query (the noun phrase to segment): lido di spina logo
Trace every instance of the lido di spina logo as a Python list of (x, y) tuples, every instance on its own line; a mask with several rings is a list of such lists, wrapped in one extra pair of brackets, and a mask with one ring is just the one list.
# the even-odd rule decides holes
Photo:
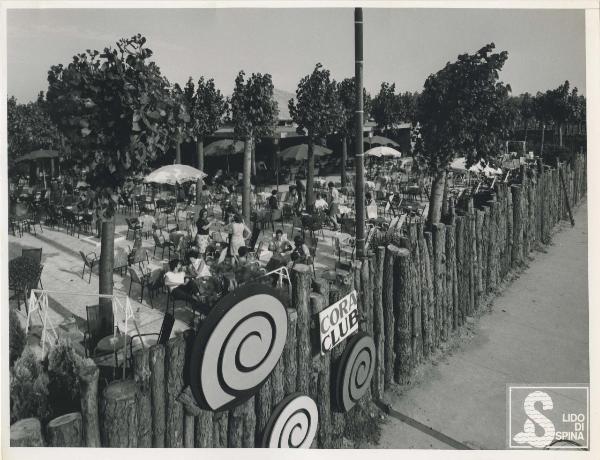
[(587, 386), (564, 386), (535, 387), (527, 386), (508, 386), (508, 425), (510, 438), (508, 440), (509, 448), (534, 449), (588, 449), (589, 419), (589, 390)]

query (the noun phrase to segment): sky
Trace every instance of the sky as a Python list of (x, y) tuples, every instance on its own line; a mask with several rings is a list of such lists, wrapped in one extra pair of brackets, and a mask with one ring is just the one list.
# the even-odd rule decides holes
[[(198, 9), (61, 9), (9, 10), (7, 14), (8, 62), (8, 94), (16, 96), (21, 103), (34, 100), (38, 92), (47, 89), (47, 72), (51, 65), (70, 62), (74, 54), (89, 49), (102, 49), (120, 38), (140, 33), (148, 38), (147, 46), (154, 51), (154, 59), (171, 83), (185, 83), (189, 76), (213, 78), (224, 94), (231, 94), (237, 71), (271, 73), (276, 88), (294, 92), (299, 80), (321, 62), (337, 81), (354, 75), (353, 12), (351, 8), (285, 9)], [(420, 91), (428, 75), (436, 72), (463, 52), (472, 53), (492, 41), (498, 50), (508, 50), (509, 56), (500, 78), (511, 85), (514, 94), (555, 88), (567, 79), (585, 95), (585, 23), (583, 10), (403, 9), (364, 9), (364, 81), (366, 90), (375, 95), (382, 81), (395, 82), (398, 91)]]

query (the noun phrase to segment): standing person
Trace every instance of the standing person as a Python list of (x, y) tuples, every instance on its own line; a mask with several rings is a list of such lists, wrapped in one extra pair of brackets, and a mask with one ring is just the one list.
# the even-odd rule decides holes
[(294, 238), (294, 248), (291, 254), (291, 259), (294, 263), (294, 265), (299, 263), (302, 264), (310, 264), (310, 250), (303, 240), (299, 235)]
[(304, 196), (305, 196), (306, 192), (306, 188), (300, 179), (296, 179), (296, 188), (298, 192), (300, 202), (301, 204)]
[(244, 222), (242, 218), (239, 214), (236, 214), (233, 219), (233, 221), (230, 225), (230, 255), (237, 255), (240, 247), (245, 246), (245, 238), (248, 238), (251, 234), (250, 230)]
[(196, 238), (196, 245), (198, 246), (200, 254), (204, 254), (208, 245), (209, 239), (209, 231), (212, 224), (207, 217), (208, 213), (206, 209), (201, 209), (199, 213), (198, 218), (196, 222), (197, 231)]
[(328, 185), (329, 192), (328, 195), (329, 218), (334, 227), (334, 231), (337, 231), (338, 227), (339, 201), (340, 203), (339, 195), (339, 191), (335, 187), (333, 182), (329, 182)]

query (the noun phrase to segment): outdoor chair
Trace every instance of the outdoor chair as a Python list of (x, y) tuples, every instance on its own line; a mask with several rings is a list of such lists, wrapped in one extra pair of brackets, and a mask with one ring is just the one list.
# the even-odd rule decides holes
[[(130, 285), (128, 293), (128, 296), (131, 297), (131, 291), (133, 284), (139, 284), (141, 291), (140, 303), (143, 302), (143, 298), (144, 290), (148, 285), (148, 277), (144, 275), (140, 277), (134, 268), (130, 267), (128, 269), (130, 276)], [(151, 302), (152, 305), (152, 299)]]
[(335, 252), (340, 262), (342, 254), (347, 261), (349, 258), (353, 259), (354, 257), (355, 244), (354, 243), (354, 238), (348, 237), (343, 239), (339, 236), (334, 238)]
[(24, 257), (27, 257), (33, 260), (38, 264), (41, 264), (42, 254), (43, 248), (23, 248), (22, 250), (22, 254), (20, 254)]
[[(164, 258), (164, 253), (166, 247), (168, 250), (168, 257), (170, 261), (171, 249), (175, 247), (173, 243), (165, 238), (165, 237), (161, 235), (160, 238), (157, 234), (153, 234), (153, 238), (155, 243), (154, 252), (153, 254), (156, 255), (156, 249), (158, 248), (162, 249), (161, 259), (162, 258)], [(162, 237), (162, 242), (161, 240)]]
[(82, 251), (78, 251), (83, 261), (84, 265), (82, 271), (82, 279), (83, 279), (86, 267), (89, 268), (90, 273), (89, 275), (88, 284), (91, 283), (91, 277), (94, 266), (97, 264), (98, 260), (97, 256), (95, 252), (91, 252), (86, 255)]
[[(92, 358), (100, 356), (96, 349), (99, 341), (105, 337), (112, 335), (114, 333), (112, 321), (107, 321), (107, 318), (112, 318), (112, 304), (108, 303), (107, 304), (99, 305), (86, 306), (87, 324), (87, 331), (84, 332), (84, 348), (86, 353), (86, 357), (92, 357)], [(112, 352), (108, 351), (101, 354), (106, 356)], [(106, 308), (111, 310), (110, 314), (104, 311)]]
[(305, 231), (302, 218), (302, 217), (295, 214), (293, 215), (292, 216), (292, 231), (289, 239), (293, 240), (295, 231), (298, 230), (301, 234), (304, 239)]
[(127, 240), (129, 236), (129, 232), (133, 232), (133, 239), (135, 240), (136, 236), (139, 231), (140, 233), (142, 229), (142, 225), (139, 221), (138, 218), (134, 217), (135, 218), (125, 218), (126, 223), (127, 225), (126, 238)]
[[(144, 347), (156, 344), (161, 345), (165, 345), (169, 340), (175, 320), (175, 317), (169, 313), (165, 313), (161, 326), (160, 333), (143, 333), (132, 335), (129, 343), (130, 347), (128, 356), (130, 361), (130, 367), (133, 367), (134, 343), (135, 339), (139, 339), (139, 343)], [(145, 344), (143, 337), (149, 337), (152, 336), (157, 336), (156, 342), (149, 344)]]

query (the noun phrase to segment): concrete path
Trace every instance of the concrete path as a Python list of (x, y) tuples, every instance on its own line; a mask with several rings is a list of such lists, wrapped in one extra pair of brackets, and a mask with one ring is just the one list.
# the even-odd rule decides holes
[(576, 226), (572, 228), (564, 222), (545, 253), (536, 252), (528, 268), (494, 300), (491, 310), (467, 326), (461, 339), (443, 356), (417, 370), (411, 386), (400, 394), (391, 391), (385, 396), (396, 414), (390, 415), (383, 427), (381, 439), (378, 448), (449, 448), (506, 449), (506, 384), (589, 383), (587, 243), (587, 206), (584, 202), (575, 213)]

